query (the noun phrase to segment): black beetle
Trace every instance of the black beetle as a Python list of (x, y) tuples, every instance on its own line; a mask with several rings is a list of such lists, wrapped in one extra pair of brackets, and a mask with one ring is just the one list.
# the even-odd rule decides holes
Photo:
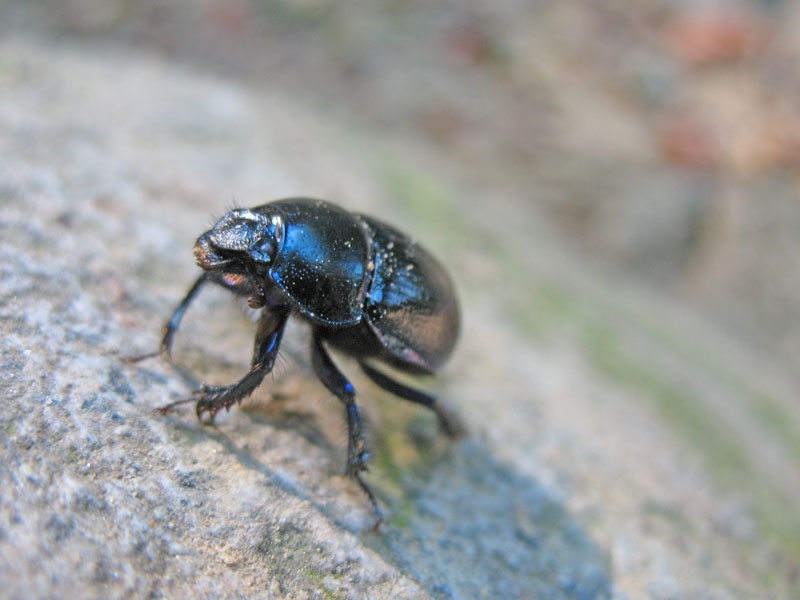
[(206, 411), (211, 416), (250, 395), (274, 366), (286, 322), (293, 313), (312, 324), (312, 367), (323, 384), (344, 403), (348, 428), (347, 471), (367, 494), (380, 523), (381, 517), (373, 493), (360, 477), (368, 459), (353, 387), (332, 361), (325, 344), (355, 358), (368, 377), (376, 384), (399, 397), (431, 408), (437, 415), (442, 430), (452, 437), (462, 430), (456, 419), (429, 395), (401, 384), (366, 362), (375, 360), (410, 374), (433, 374), (450, 355), (459, 332), (459, 312), (451, 280), (439, 263), (414, 240), (386, 224), (365, 215), (349, 212), (329, 202), (304, 198), (288, 198), (250, 209), (228, 211), (210, 230), (199, 237), (193, 250), (198, 264), (204, 271), (187, 293), (164, 328), (160, 350), (136, 360), (171, 351), (172, 340), (186, 309), (206, 282), (216, 283), (246, 298), (251, 309), (263, 308), (256, 335), (250, 372), (230, 386), (203, 386), (189, 399), (158, 409), (163, 413), (183, 402), (195, 400), (198, 418)]

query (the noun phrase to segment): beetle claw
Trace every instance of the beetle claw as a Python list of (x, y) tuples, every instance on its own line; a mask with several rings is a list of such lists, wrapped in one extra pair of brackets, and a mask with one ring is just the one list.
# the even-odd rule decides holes
[(241, 403), (244, 396), (237, 392), (236, 385), (232, 386), (214, 386), (205, 384), (191, 394), (196, 402), (196, 411), (198, 418), (201, 418), (203, 413), (208, 412), (212, 421), (217, 412), (222, 408), (229, 412), (234, 403)]

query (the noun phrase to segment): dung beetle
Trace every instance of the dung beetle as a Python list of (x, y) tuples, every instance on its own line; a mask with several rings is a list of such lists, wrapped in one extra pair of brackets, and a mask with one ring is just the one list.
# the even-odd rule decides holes
[(380, 363), (413, 375), (433, 374), (451, 354), (459, 332), (459, 311), (451, 280), (440, 264), (413, 239), (373, 217), (347, 211), (330, 202), (304, 198), (287, 198), (250, 209), (232, 209), (196, 241), (193, 253), (203, 271), (165, 325), (160, 350), (133, 360), (171, 353), (172, 341), (185, 311), (206, 282), (216, 283), (245, 298), (252, 309), (262, 309), (249, 372), (230, 386), (203, 385), (189, 398), (158, 409), (163, 413), (183, 402), (195, 401), (198, 418), (207, 411), (211, 419), (220, 408), (228, 408), (251, 394), (273, 368), (287, 320), (292, 313), (311, 324), (311, 363), (318, 378), (344, 405), (348, 430), (347, 470), (368, 496), (380, 524), (381, 516), (374, 495), (361, 476), (368, 458), (353, 386), (333, 362), (326, 345), (356, 359), (367, 376), (379, 386), (397, 396), (434, 410), (442, 430), (452, 438), (462, 431), (458, 421), (431, 396), (400, 383), (369, 363)]

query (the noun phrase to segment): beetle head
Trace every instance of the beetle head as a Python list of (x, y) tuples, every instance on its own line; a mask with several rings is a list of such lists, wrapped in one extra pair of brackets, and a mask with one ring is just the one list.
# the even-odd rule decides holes
[(263, 268), (268, 266), (275, 257), (282, 232), (280, 221), (262, 213), (244, 209), (238, 209), (229, 212), (218, 221), (212, 229), (199, 237), (194, 248), (194, 252), (198, 265), (207, 271), (241, 274), (251, 274), (253, 267)]

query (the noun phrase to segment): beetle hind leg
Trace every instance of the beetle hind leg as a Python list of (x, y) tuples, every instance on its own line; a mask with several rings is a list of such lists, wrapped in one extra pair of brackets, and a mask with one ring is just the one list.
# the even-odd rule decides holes
[(365, 447), (365, 442), (362, 429), (361, 418), (355, 400), (355, 392), (354, 388), (334, 363), (324, 345), (319, 331), (315, 329), (313, 333), (312, 348), (312, 365), (315, 372), (326, 388), (344, 403), (348, 429), (348, 445), (347, 474), (353, 477), (368, 497), (376, 517), (375, 528), (382, 522), (382, 516), (373, 493), (361, 477), (361, 473), (368, 470), (366, 462), (370, 457)]
[(404, 385), (398, 382), (364, 362), (359, 362), (360, 366), (365, 373), (376, 385), (397, 396), (414, 403), (423, 405), (434, 411), (438, 419), (441, 430), (448, 436), (452, 438), (458, 437), (465, 432), (465, 428), (456, 416), (440, 404), (435, 397)]

